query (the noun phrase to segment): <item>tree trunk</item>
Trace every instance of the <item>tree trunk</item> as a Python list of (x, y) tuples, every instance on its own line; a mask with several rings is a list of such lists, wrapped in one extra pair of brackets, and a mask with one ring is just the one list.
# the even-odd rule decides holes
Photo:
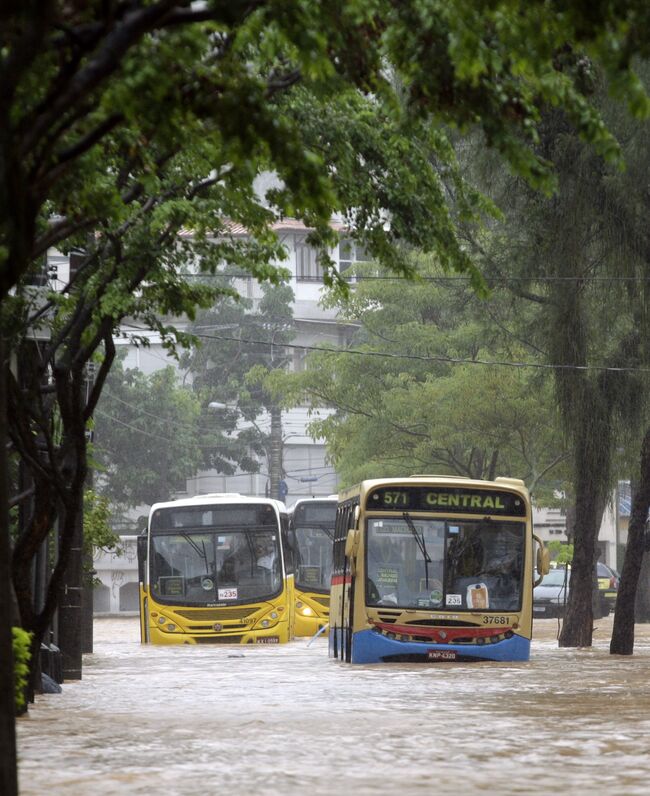
[[(635, 623), (645, 623), (650, 622), (650, 555), (644, 551), (641, 563), (640, 571), (636, 589), (635, 608)], [(646, 530), (646, 535), (644, 547), (648, 546), (648, 535)]]
[(91, 583), (85, 583), (81, 595), (81, 649), (82, 653), (89, 653), (93, 651), (94, 636), (93, 631), (94, 627), (93, 622), (94, 590), (92, 584), (92, 575), (86, 575), (85, 578), (91, 578)]
[(14, 669), (12, 642), (11, 548), (9, 530), (8, 497), (7, 417), (6, 408), (5, 353), (4, 338), (0, 334), (0, 792), (5, 796), (18, 796), (15, 720)]
[[(93, 557), (92, 550), (90, 549), (83, 553), (82, 562), (82, 583), (83, 587), (82, 596), (81, 641), (81, 652), (88, 654), (93, 653), (94, 633), (94, 620), (93, 616), (94, 610), (94, 592), (93, 581), (96, 573), (93, 567)], [(86, 488), (92, 491), (94, 476), (92, 468), (88, 466), (86, 481)], [(82, 501), (82, 543), (85, 539), (85, 528), (83, 524), (83, 499)], [(90, 387), (90, 380), (87, 386), (87, 393), (86, 402), (88, 399), (88, 391)]]
[(628, 655), (633, 654), (636, 591), (645, 550), (646, 522), (650, 505), (650, 427), (645, 434), (641, 450), (638, 488), (634, 491), (629, 525), (627, 546), (616, 603), (615, 619), (609, 653)]
[(606, 502), (605, 497), (590, 474), (596, 463), (593, 458), (593, 452), (590, 444), (577, 448), (582, 455), (578, 457), (576, 486), (575, 521), (573, 537), (574, 549), (569, 593), (565, 617), (559, 640), (559, 647), (582, 647), (591, 646), (594, 614), (593, 608), (594, 574), (597, 557), (596, 540)]

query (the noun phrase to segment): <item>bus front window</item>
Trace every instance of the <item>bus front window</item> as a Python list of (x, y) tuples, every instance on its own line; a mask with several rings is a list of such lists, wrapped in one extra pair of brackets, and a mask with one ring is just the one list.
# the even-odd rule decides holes
[(213, 538), (211, 534), (182, 534), (152, 536), (151, 584), (154, 595), (163, 598), (182, 601), (186, 599), (191, 582), (207, 586), (201, 591), (207, 593), (211, 590), (214, 565)]
[(317, 527), (301, 527), (296, 529), (296, 585), (303, 590), (307, 591), (328, 592), (330, 588), (332, 557), (333, 531), (325, 525)]
[(485, 520), (450, 521), (422, 518), (405, 514), (400, 518), (368, 520), (366, 563), (366, 603), (371, 606), (397, 607), (406, 609), (493, 610), (515, 611), (521, 607), (525, 542), (525, 524)]
[(456, 522), (448, 524), (448, 534), (446, 580), (446, 606), (451, 607), (460, 607), (469, 609), (518, 610), (521, 604), (524, 554), (524, 537), (525, 527), (523, 523), (505, 523), (487, 519), (480, 521)]
[(440, 608), (443, 604), (444, 521), (416, 518), (407, 515), (400, 519), (372, 520), (368, 521), (367, 550), (367, 604), (372, 605), (411, 608)]
[(282, 586), (282, 573), (278, 533), (270, 531), (211, 532), (170, 534), (152, 536), (151, 584), (153, 594), (165, 602), (186, 603), (192, 605), (208, 605), (265, 599), (278, 593)]

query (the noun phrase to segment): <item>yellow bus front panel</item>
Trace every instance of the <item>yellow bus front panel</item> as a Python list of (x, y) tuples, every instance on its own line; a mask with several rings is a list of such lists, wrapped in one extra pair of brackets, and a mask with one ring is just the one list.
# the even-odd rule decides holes
[(145, 594), (147, 607), (145, 613), (147, 641), (156, 644), (216, 644), (285, 643), (292, 639), (292, 618), (284, 597), (266, 603), (217, 608), (203, 608), (181, 607), (158, 604)]
[[(295, 615), (295, 636), (300, 637), (309, 637), (313, 636), (329, 624), (329, 607), (330, 599), (328, 595), (300, 591), (296, 588)], [(323, 632), (327, 635), (327, 629)]]
[(291, 558), (286, 556), (288, 523), (284, 505), (278, 501), (261, 498), (250, 498), (236, 494), (214, 494), (156, 504), (151, 509), (147, 536), (138, 543), (138, 557), (141, 586), (141, 635), (143, 643), (167, 644), (284, 643), (293, 638), (295, 627), (295, 594)]

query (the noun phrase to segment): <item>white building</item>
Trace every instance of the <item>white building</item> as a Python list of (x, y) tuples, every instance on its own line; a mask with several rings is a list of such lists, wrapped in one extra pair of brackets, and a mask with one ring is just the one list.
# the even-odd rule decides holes
[(134, 613), (139, 611), (139, 591), (136, 535), (126, 535), (121, 537), (121, 554), (95, 549), (93, 559), (93, 566), (96, 573), (95, 577), (102, 582), (94, 588), (94, 613), (101, 614)]
[[(605, 509), (597, 539), (597, 547), (599, 555), (599, 560), (616, 570), (621, 571), (624, 546), (627, 541), (627, 528), (630, 510), (629, 482), (619, 482), (619, 485)], [(533, 515), (534, 532), (546, 543), (556, 541), (567, 543), (568, 539), (566, 531), (566, 514), (563, 509), (555, 508), (534, 508)]]

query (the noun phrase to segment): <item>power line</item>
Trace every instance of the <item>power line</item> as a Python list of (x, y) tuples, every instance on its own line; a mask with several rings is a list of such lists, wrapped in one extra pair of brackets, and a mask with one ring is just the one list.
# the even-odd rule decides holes
[[(252, 345), (261, 345), (288, 348), (297, 350), (322, 352), (332, 354), (342, 354), (354, 356), (442, 363), (447, 364), (460, 364), (507, 367), (523, 369), (528, 368), (541, 370), (615, 372), (650, 373), (650, 368), (641, 368), (626, 366), (582, 365), (554, 364), (514, 361), (474, 359), (436, 355), (422, 355), (393, 352), (363, 351), (356, 349), (335, 349), (319, 346), (284, 343), (280, 344), (269, 341), (249, 339), (222, 335), (213, 335), (193, 333), (197, 337), (201, 339), (217, 340)], [(140, 331), (140, 327), (128, 326)]]
[[(167, 426), (173, 426), (188, 431), (196, 431), (206, 434), (212, 433), (219, 430), (216, 426), (212, 428), (195, 427), (186, 423), (176, 421), (148, 411), (140, 407), (121, 398), (105, 388), (101, 395), (105, 395), (112, 400), (114, 400), (127, 407), (137, 414), (143, 415)], [(291, 436), (304, 436), (309, 437), (304, 424), (297, 419), (283, 419), (282, 424), (282, 429), (288, 431), (294, 432)], [(111, 417), (106, 413), (98, 409), (96, 412), (108, 418), (117, 420), (117, 421), (126, 425), (125, 421), (118, 420)], [(251, 430), (252, 426), (243, 427), (237, 426), (235, 430), (240, 431), (247, 431)], [(231, 408), (238, 412), (237, 407), (225, 407), (229, 409)], [(303, 431), (303, 434), (295, 434), (299, 431)], [(208, 450), (210, 446), (204, 446)]]
[[(95, 413), (130, 430), (147, 437), (172, 444), (174, 441), (170, 437), (166, 437), (159, 434), (155, 434), (142, 428), (139, 428), (117, 417), (114, 417), (105, 412), (100, 409), (95, 409)], [(191, 426), (184, 426), (180, 423), (174, 423), (171, 421), (163, 420), (163, 418), (155, 418), (168, 425), (175, 425), (184, 430), (191, 430)], [(209, 451), (219, 447), (218, 441), (213, 445), (200, 445), (196, 446), (201, 450), (205, 450)], [(149, 417), (155, 417), (155, 415), (143, 411), (143, 413)], [(315, 447), (319, 446), (319, 443), (311, 443), (311, 446)], [(307, 437), (309, 436), (306, 432), (303, 436)], [(131, 406), (130, 404), (126, 404), (127, 406)], [(308, 466), (306, 470), (310, 469)]]
[[(565, 275), (561, 276), (483, 276), (489, 284), (516, 282), (546, 283), (583, 282), (606, 284), (621, 282), (632, 283), (641, 283), (650, 282), (650, 276), (604, 276)], [(419, 276), (413, 277), (397, 275), (357, 275), (346, 277), (344, 271), (340, 277), (352, 284), (367, 281), (392, 281), (407, 282), (415, 286), (421, 282), (444, 283), (470, 283), (473, 277), (465, 275), (433, 276)], [(247, 272), (232, 274), (183, 274), (186, 279), (220, 279), (226, 281), (230, 279), (257, 279), (253, 275)], [(296, 281), (307, 284), (319, 284), (325, 288), (321, 278), (306, 279), (293, 274), (283, 276), (282, 281)]]
[[(116, 417), (112, 416), (97, 407), (94, 412), (113, 422), (115, 422), (129, 429), (145, 436), (153, 438), (160, 441), (164, 441), (173, 444), (174, 440), (159, 434), (150, 432), (133, 425)], [(216, 446), (197, 446), (203, 450), (211, 450)], [(170, 420), (168, 424), (174, 424)], [(162, 421), (162, 418), (156, 418)]]

